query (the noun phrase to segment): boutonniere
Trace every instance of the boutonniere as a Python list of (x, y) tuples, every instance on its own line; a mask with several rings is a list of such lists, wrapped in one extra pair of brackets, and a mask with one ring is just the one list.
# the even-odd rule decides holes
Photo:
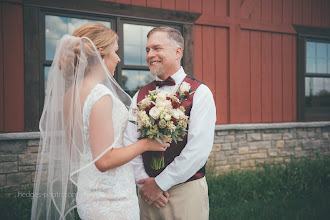
[(183, 99), (188, 97), (190, 95), (196, 92), (191, 90), (191, 86), (190, 84), (186, 82), (182, 82), (182, 83), (179, 88), (178, 91), (178, 93), (180, 97), (180, 104), (182, 104)]

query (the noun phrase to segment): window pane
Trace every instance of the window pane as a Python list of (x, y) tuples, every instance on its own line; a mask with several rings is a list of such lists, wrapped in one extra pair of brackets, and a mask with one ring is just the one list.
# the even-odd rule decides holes
[(312, 42), (307, 42), (306, 49), (306, 56), (308, 57), (312, 57), (313, 59), (316, 55), (316, 43)]
[(123, 88), (129, 95), (133, 97), (136, 92), (143, 86), (146, 85), (155, 79), (156, 78), (152, 75), (151, 75), (149, 71), (133, 70), (122, 70), (122, 76)]
[(305, 84), (305, 106), (308, 107), (330, 107), (330, 78), (322, 78), (310, 77), (306, 77)]
[(327, 44), (325, 43), (317, 43), (316, 46), (316, 54), (318, 58), (326, 58), (327, 56)]
[(124, 64), (129, 65), (140, 65), (147, 66), (146, 59), (145, 61), (146, 56), (145, 45), (146, 47), (147, 39), (147, 35), (150, 30), (154, 28), (153, 26), (149, 26), (130, 24), (124, 24), (123, 26), (124, 34)]
[(306, 47), (306, 72), (309, 73), (318, 73), (325, 74), (330, 72), (330, 66), (328, 65), (328, 61), (330, 58), (330, 44), (328, 43), (314, 42), (307, 42)]
[(69, 34), (71, 35), (75, 29), (79, 27), (83, 24), (90, 22), (96, 22), (101, 23), (110, 28), (111, 28), (111, 23), (109, 22), (100, 21), (87, 19), (76, 18), (64, 17), (60, 16), (46, 15), (45, 18), (45, 34), (46, 38), (45, 40), (46, 44), (45, 51), (46, 56), (46, 60), (53, 60), (57, 43), (61, 37), (65, 34)]
[(315, 73), (316, 71), (316, 59), (314, 58), (307, 58), (306, 63), (306, 72), (309, 73)]
[(327, 73), (327, 60), (323, 58), (320, 58), (316, 59), (316, 73)]

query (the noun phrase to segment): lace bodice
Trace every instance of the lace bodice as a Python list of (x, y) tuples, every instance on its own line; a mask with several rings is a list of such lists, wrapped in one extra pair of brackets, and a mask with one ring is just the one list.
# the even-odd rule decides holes
[(99, 84), (90, 92), (83, 107), (84, 141), (84, 150), (81, 161), (81, 167), (86, 167), (80, 171), (78, 180), (77, 207), (79, 215), (82, 219), (139, 219), (139, 208), (136, 193), (135, 183), (132, 166), (128, 163), (116, 168), (101, 173), (92, 162), (93, 160), (89, 138), (89, 119), (92, 107), (95, 102), (105, 95), (110, 95), (113, 103), (112, 116), (114, 131), (114, 139), (115, 141), (110, 148), (119, 148), (123, 146), (123, 139), (124, 131), (128, 121), (128, 111), (122, 102), (112, 95), (111, 91), (103, 85)]

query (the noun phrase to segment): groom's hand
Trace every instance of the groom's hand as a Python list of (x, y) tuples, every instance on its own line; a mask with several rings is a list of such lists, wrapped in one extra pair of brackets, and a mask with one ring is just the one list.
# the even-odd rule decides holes
[(139, 192), (143, 200), (150, 205), (161, 196), (163, 192), (162, 190), (157, 184), (154, 179), (155, 178), (145, 178), (147, 179), (143, 179), (136, 182), (138, 184), (143, 184), (143, 186), (140, 190)]
[(165, 206), (169, 199), (169, 194), (166, 190), (165, 192), (164, 190), (163, 195), (161, 195), (159, 199), (155, 200), (152, 204), (152, 206), (156, 208), (165, 207)]

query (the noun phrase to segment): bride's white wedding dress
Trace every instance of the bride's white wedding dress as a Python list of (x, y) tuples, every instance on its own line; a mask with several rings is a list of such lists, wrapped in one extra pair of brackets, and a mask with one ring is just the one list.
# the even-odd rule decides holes
[(107, 219), (113, 219), (117, 220), (124, 219), (139, 219), (139, 208), (136, 191), (135, 181), (133, 171), (130, 162), (119, 167), (103, 172), (99, 171), (94, 164), (84, 167), (93, 160), (90, 143), (89, 134), (89, 118), (93, 104), (102, 97), (106, 95), (111, 95), (113, 104), (112, 116), (114, 131), (114, 140), (119, 140), (110, 147), (117, 148), (123, 147), (123, 137), (125, 128), (128, 122), (128, 111), (123, 103), (115, 97), (112, 94), (108, 88), (103, 85), (98, 84), (89, 94), (84, 104), (83, 109), (84, 141), (84, 151), (81, 157), (81, 168), (83, 168), (79, 173), (77, 199), (77, 208), (79, 216), (83, 219), (93, 219), (98, 220)]

